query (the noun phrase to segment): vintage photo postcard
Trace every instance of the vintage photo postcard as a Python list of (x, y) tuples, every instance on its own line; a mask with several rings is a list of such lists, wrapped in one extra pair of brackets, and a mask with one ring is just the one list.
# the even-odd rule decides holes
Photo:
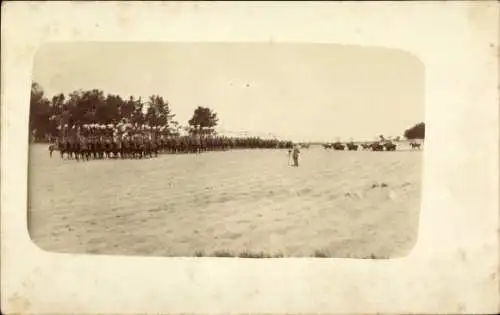
[(499, 93), (498, 4), (478, 1), (458, 3), (396, 3), (220, 2), (8, 3), (3, 6), (2, 53), (2, 262), (2, 303), (5, 313), (367, 313), (465, 313), (499, 311), (498, 110)]

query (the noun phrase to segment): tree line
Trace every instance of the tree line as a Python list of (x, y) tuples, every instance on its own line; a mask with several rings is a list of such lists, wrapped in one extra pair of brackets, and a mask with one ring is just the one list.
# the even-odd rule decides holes
[[(106, 125), (124, 122), (133, 124), (165, 127), (163, 131), (169, 135), (178, 136), (182, 126), (177, 122), (168, 102), (161, 95), (152, 95), (144, 100), (140, 97), (123, 98), (116, 94), (105, 94), (104, 91), (98, 89), (73, 91), (67, 95), (60, 93), (50, 99), (46, 96), (42, 87), (34, 81), (31, 88), (29, 124), (30, 133), (36, 141), (45, 141), (58, 136), (59, 126), (80, 126), (86, 124), (101, 124)], [(213, 133), (219, 119), (214, 111), (208, 107), (198, 106), (194, 111), (192, 116), (187, 122), (189, 127), (188, 131), (192, 134)], [(425, 123), (421, 122), (404, 131), (404, 137), (411, 140), (425, 138)]]
[[(60, 126), (81, 126), (87, 124), (114, 125), (125, 122), (135, 125), (163, 126), (166, 133), (170, 135), (179, 135), (181, 125), (177, 122), (168, 102), (161, 95), (152, 95), (145, 99), (133, 97), (124, 98), (116, 94), (105, 94), (104, 91), (98, 89), (73, 91), (67, 95), (60, 93), (49, 99), (42, 88), (37, 82), (33, 82), (31, 88), (29, 124), (30, 133), (36, 141), (47, 141), (47, 139), (57, 137)], [(195, 109), (191, 118), (187, 123), (190, 127), (189, 132), (194, 134), (205, 133), (214, 133), (213, 128), (217, 126), (218, 122), (217, 114), (210, 108), (200, 106)]]

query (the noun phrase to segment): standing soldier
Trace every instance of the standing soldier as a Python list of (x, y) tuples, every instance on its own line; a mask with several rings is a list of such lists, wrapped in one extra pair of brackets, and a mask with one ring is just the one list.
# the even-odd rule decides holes
[(299, 163), (298, 163), (300, 151), (298, 145), (295, 145), (293, 149), (292, 155), (294, 164), (293, 165), (294, 167), (298, 167), (299, 165)]

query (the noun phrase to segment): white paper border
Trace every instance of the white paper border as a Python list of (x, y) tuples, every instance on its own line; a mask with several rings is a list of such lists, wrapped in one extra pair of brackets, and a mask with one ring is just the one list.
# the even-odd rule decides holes
[[(192, 3), (128, 2), (91, 3), (87, 2), (8, 2), (2, 4), (2, 202), (1, 206), (2, 258), (2, 307), (4, 313), (196, 313), (376, 313), (494, 312), (499, 310), (498, 218), (498, 144), (498, 3), (474, 1), (470, 2), (327, 3), (323, 2), (283, 3), (207, 2)], [(29, 240), (26, 226), (28, 110), (33, 58), (38, 47), (48, 41), (124, 41), (311, 42), (351, 44), (401, 49), (417, 56), (425, 64), (426, 82), (426, 138), (422, 209), (417, 244), (411, 255), (405, 258), (387, 261), (328, 259), (290, 259), (268, 260), (142, 258), (53, 254), (41, 250)]]

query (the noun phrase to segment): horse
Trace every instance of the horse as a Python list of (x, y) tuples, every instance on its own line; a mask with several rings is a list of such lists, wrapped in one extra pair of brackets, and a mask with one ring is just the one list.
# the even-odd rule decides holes
[(61, 160), (62, 159), (64, 159), (64, 154), (67, 153), (68, 143), (68, 141), (66, 140), (59, 139), (57, 143), (57, 148), (60, 153)]
[(421, 149), (421, 145), (420, 143), (412, 142), (410, 144), (411, 149)]
[(130, 158), (132, 149), (130, 148), (132, 147), (131, 140), (126, 138), (125, 138), (121, 141), (120, 152), (121, 159)]
[(362, 143), (361, 145), (364, 150), (367, 150), (372, 148), (372, 145), (369, 143)]
[(357, 151), (359, 146), (355, 144), (352, 142), (348, 143), (347, 142), (347, 147), (349, 151)]
[(69, 155), (70, 157), (76, 159), (78, 162), (80, 158), (80, 143), (78, 140), (74, 139), (72, 139), (69, 143)]
[(107, 146), (106, 142), (104, 139), (100, 139), (98, 142), (97, 151), (97, 155), (99, 159), (104, 159), (106, 154)]
[(391, 142), (386, 142), (384, 145), (384, 146), (387, 152), (388, 151), (396, 151), (396, 144), (395, 144)]
[(99, 156), (99, 151), (100, 145), (99, 140), (94, 138), (95, 139), (91, 139), (90, 144), (90, 157), (94, 159), (97, 159)]
[(80, 152), (82, 160), (89, 160), (91, 152), (91, 148), (88, 139), (84, 138), (83, 138), (81, 139), (80, 140)]
[(370, 145), (373, 152), (374, 151), (383, 151), (384, 147), (383, 145), (377, 142), (375, 142)]
[(112, 147), (111, 151), (113, 158), (123, 158), (121, 155), (121, 153), (122, 143), (120, 139), (113, 139), (112, 143)]
[(323, 146), (325, 150), (333, 148), (333, 145), (331, 144), (323, 144)]
[(156, 151), (156, 143), (151, 139), (145, 139), (144, 144), (144, 157), (149, 156), (149, 158), (153, 158), (154, 151)]
[(58, 150), (57, 146), (58, 145), (54, 143), (50, 143), (48, 147), (50, 158), (52, 158), (53, 151)]

